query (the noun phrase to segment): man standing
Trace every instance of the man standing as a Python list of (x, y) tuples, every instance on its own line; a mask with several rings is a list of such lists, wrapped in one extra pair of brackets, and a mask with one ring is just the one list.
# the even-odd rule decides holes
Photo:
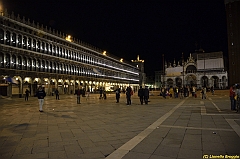
[(138, 91), (138, 97), (140, 98), (140, 102), (142, 106), (143, 105), (144, 91), (144, 90), (141, 85), (140, 88)]
[(59, 100), (59, 93), (58, 89), (55, 90), (56, 100)]
[(77, 104), (80, 104), (80, 97), (82, 93), (82, 92), (79, 88), (75, 91), (75, 95), (77, 95)]
[(115, 90), (116, 96), (116, 98), (117, 102), (115, 103), (119, 103), (120, 95), (120, 88), (118, 88)]
[(144, 100), (145, 104), (148, 104), (149, 94), (149, 90), (147, 86), (145, 86), (144, 93)]
[(45, 98), (46, 94), (42, 87), (43, 86), (39, 86), (39, 88), (36, 95), (38, 97), (39, 105), (39, 111), (42, 112), (43, 112), (43, 107), (42, 109), (44, 101), (44, 96)]
[(131, 100), (132, 90), (130, 86), (128, 86), (126, 90), (126, 91), (127, 105), (131, 105)]
[(27, 88), (25, 92), (25, 101), (28, 101), (28, 99), (30, 92)]
[(229, 94), (230, 92), (229, 98), (230, 96), (231, 106), (231, 110), (236, 110), (236, 100), (234, 99), (235, 95), (235, 85), (233, 85), (230, 87), (230, 90)]

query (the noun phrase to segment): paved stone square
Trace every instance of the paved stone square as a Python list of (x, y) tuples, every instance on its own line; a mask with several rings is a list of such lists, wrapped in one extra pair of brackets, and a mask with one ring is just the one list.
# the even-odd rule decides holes
[(150, 96), (150, 101), (148, 105), (141, 105), (138, 98), (135, 93), (132, 98), (132, 105), (126, 105), (126, 99), (124, 94), (121, 94), (120, 103), (116, 103), (115, 94), (107, 94), (107, 100), (98, 99), (99, 94), (90, 94), (89, 98), (81, 97), (81, 104), (77, 104), (76, 96), (72, 95), (60, 95), (60, 100), (56, 100), (54, 96), (46, 96), (43, 108), (44, 112), (40, 113), (38, 106), (38, 101), (36, 97), (30, 97), (28, 101), (24, 101), (24, 98), (0, 98), (0, 158), (7, 159), (51, 158), (52, 159), (66, 158), (97, 159), (136, 159), (191, 159), (223, 155), (240, 156), (240, 114), (230, 110), (230, 103), (227, 90), (225, 91), (215, 91), (215, 95), (208, 94), (208, 98), (204, 101), (199, 97), (200, 93), (198, 91), (198, 98), (194, 98), (190, 97), (182, 99), (164, 99), (155, 92), (151, 92), (155, 95)]

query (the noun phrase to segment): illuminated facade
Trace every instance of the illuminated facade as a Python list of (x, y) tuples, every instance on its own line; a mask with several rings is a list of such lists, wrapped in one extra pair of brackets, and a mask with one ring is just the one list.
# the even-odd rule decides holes
[[(13, 14), (8, 14), (6, 10), (0, 14), (0, 93), (7, 96), (16, 95), (23, 96), (25, 89), (29, 89), (32, 96), (36, 91), (38, 86), (41, 85), (45, 87), (45, 91), (50, 95), (55, 89), (59, 90), (60, 94), (69, 94), (74, 93), (75, 89), (80, 88), (93, 92), (102, 87), (106, 90), (112, 90), (116, 87), (119, 87), (123, 89), (129, 84), (134, 87), (139, 86), (139, 68), (135, 66), (130, 62), (126, 62), (122, 59), (114, 56), (105, 51), (84, 43), (79, 40), (73, 38), (53, 29), (45, 27), (24, 18), (17, 17)], [(5, 78), (8, 76), (14, 78), (20, 83), (18, 84), (6, 83)]]
[(185, 86), (196, 86), (197, 88), (208, 87), (212, 87), (212, 86), (217, 89), (223, 89), (227, 88), (228, 84), (228, 76), (224, 63), (223, 53), (221, 52), (216, 52), (206, 53), (201, 49), (199, 49), (203, 52), (194, 53), (193, 56), (191, 53), (187, 60), (187, 61), (175, 63), (175, 59), (172, 65), (170, 62), (169, 64), (165, 63), (165, 75), (161, 77), (167, 87), (174, 86), (180, 87)]

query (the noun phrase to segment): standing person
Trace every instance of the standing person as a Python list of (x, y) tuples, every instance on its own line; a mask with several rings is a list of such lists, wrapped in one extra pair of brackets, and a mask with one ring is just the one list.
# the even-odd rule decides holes
[(107, 98), (105, 88), (103, 91), (103, 98), (106, 99)]
[(59, 100), (59, 93), (58, 89), (55, 90), (56, 100)]
[(82, 91), (78, 88), (75, 92), (76, 93), (73, 95), (77, 95), (77, 104), (80, 104), (80, 97), (82, 93)]
[(25, 101), (28, 101), (28, 99), (30, 92), (27, 88), (25, 92)]
[(229, 94), (230, 92), (229, 98), (230, 96), (231, 106), (231, 110), (236, 110), (236, 100), (234, 99), (235, 95), (235, 85), (233, 85), (230, 87), (230, 90)]
[(100, 94), (99, 100), (100, 99), (104, 98), (102, 97), (103, 93), (103, 89), (101, 87), (99, 92)]
[(88, 87), (87, 92), (86, 100), (88, 100), (90, 95), (90, 89)]
[(43, 86), (39, 86), (39, 88), (36, 94), (37, 98), (38, 96), (39, 106), (39, 111), (42, 112), (43, 112), (44, 96), (45, 98), (46, 94), (42, 87)]
[(206, 99), (206, 87), (203, 87), (201, 92), (202, 94), (202, 99)]
[(166, 93), (166, 88), (163, 87), (162, 90), (162, 94), (163, 98), (165, 98), (166, 100), (166, 95), (167, 91)]
[(214, 95), (214, 86), (212, 86), (211, 89), (212, 95)]
[(149, 90), (147, 86), (145, 86), (144, 93), (144, 100), (145, 104), (148, 104), (149, 94)]
[(138, 97), (140, 98), (140, 102), (142, 106), (143, 104), (144, 94), (144, 90), (141, 85), (140, 88), (138, 91)]
[(119, 103), (120, 95), (120, 88), (118, 88), (115, 90), (116, 96), (116, 98), (117, 102), (115, 103)]
[(126, 90), (126, 91), (127, 105), (131, 105), (131, 98), (132, 90), (130, 86), (128, 86)]

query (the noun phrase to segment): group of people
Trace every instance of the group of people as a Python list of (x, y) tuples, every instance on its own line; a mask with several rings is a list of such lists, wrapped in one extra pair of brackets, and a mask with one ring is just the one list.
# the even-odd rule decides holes
[[(168, 96), (171, 98), (178, 98), (182, 99), (184, 97), (188, 97), (191, 93), (192, 97), (198, 98), (197, 97), (197, 88), (194, 86), (190, 87), (188, 86), (184, 87), (186, 86), (182, 87), (172, 87), (166, 88), (168, 87), (162, 87), (160, 92), (160, 96), (162, 96), (166, 99), (167, 95)], [(201, 91), (202, 99), (206, 99), (206, 91), (207, 93), (206, 87), (202, 87)], [(212, 94), (214, 94), (214, 90), (213, 89)]]
[(240, 96), (240, 86), (235, 84), (231, 86), (229, 91), (229, 95), (231, 104), (231, 110), (234, 111), (237, 109), (236, 106), (237, 102), (239, 102)]
[[(140, 102), (142, 105), (144, 101), (145, 104), (148, 104), (149, 100), (148, 102), (149, 98), (149, 90), (147, 86), (144, 88), (143, 89), (141, 85), (140, 88), (138, 91), (138, 96), (140, 100)], [(131, 87), (129, 85), (124, 92), (126, 93), (127, 105), (131, 105), (132, 104), (131, 97), (133, 94), (134, 93)], [(120, 88), (118, 88), (115, 90), (116, 96), (116, 101), (117, 99), (116, 103), (119, 103), (120, 95), (121, 91)]]

